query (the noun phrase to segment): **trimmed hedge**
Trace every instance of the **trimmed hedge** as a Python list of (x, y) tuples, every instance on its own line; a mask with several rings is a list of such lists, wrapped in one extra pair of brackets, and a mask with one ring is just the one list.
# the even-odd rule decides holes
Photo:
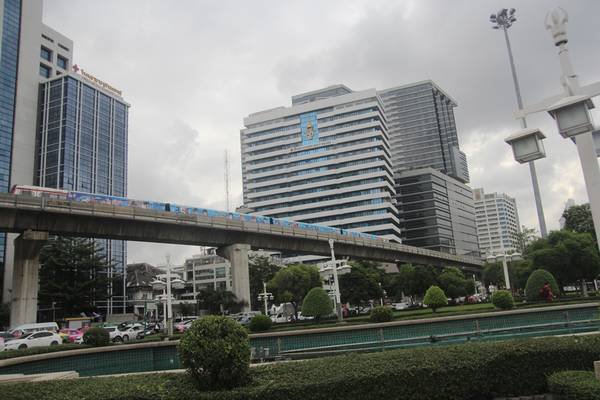
[(110, 342), (110, 336), (109, 332), (105, 329), (100, 327), (94, 327), (89, 329), (84, 333), (83, 338), (83, 342), (88, 345), (100, 347), (103, 346), (107, 346)]
[(564, 400), (600, 400), (600, 380), (595, 379), (594, 372), (584, 371), (565, 371), (552, 374), (548, 378), (548, 384), (550, 392), (555, 395), (559, 395)]
[(531, 273), (527, 281), (525, 291), (527, 301), (544, 301), (546, 300), (540, 297), (540, 291), (543, 287), (546, 282), (548, 282), (554, 296), (559, 296), (560, 294), (559, 288), (553, 275), (549, 272), (543, 269), (537, 269)]
[(268, 330), (272, 327), (272, 322), (271, 318), (267, 315), (262, 314), (258, 314), (251, 318), (248, 328), (252, 332), (263, 332)]
[(512, 294), (506, 290), (499, 290), (494, 292), (491, 299), (494, 306), (500, 309), (505, 310), (511, 310), (514, 306), (514, 302)]
[(57, 352), (61, 351), (81, 349), (91, 347), (83, 344), (67, 343), (69, 344), (61, 344), (57, 346), (37, 347), (29, 348), (22, 350), (9, 350), (0, 352), (0, 360), (33, 355), (40, 354)]
[(392, 320), (394, 316), (393, 310), (389, 307), (385, 306), (375, 306), (371, 311), (370, 316), (370, 320), (375, 323), (384, 322), (388, 322)]
[(423, 303), (427, 306), (431, 308), (435, 312), (439, 308), (447, 305), (448, 301), (445, 292), (439, 287), (434, 285), (429, 287), (426, 292), (424, 298)]
[(477, 342), (451, 346), (407, 349), (365, 354), (356, 354), (261, 366), (251, 369), (247, 386), (224, 391), (212, 392), (199, 391), (188, 374), (157, 374), (102, 378), (92, 378), (70, 381), (24, 383), (2, 386), (4, 400), (40, 400), (63, 400), (67, 398), (107, 400), (143, 399), (182, 400), (202, 399), (209, 400), (235, 400), (268, 398), (282, 400), (331, 400), (357, 398), (364, 400), (380, 400), (404, 398), (415, 400), (428, 399), (486, 399), (548, 393), (547, 375), (567, 369), (582, 370), (591, 369), (594, 361), (600, 358), (600, 334), (599, 336), (546, 338), (497, 342)]

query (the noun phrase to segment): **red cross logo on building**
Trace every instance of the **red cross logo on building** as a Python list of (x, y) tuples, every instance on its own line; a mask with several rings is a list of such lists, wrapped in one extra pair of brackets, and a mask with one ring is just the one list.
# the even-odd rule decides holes
[(74, 64), (72, 67), (73, 71), (76, 73), (78, 73), (80, 69), (77, 64)]

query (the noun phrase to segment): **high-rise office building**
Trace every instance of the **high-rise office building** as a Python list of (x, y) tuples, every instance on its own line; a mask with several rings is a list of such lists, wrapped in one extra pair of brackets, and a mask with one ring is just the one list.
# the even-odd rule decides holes
[[(67, 73), (46, 80), (40, 84), (39, 123), (37, 146), (36, 184), (40, 186), (126, 197), (127, 193), (127, 168), (128, 104), (122, 99), (120, 91), (81, 70), (81, 73)], [(114, 240), (94, 239), (114, 267), (108, 270), (109, 278), (123, 277), (123, 285), (116, 284), (108, 291), (112, 298), (107, 305), (108, 312), (114, 312), (114, 308), (124, 292), (126, 257), (125, 241)]]
[(400, 171), (430, 167), (465, 183), (469, 181), (469, 177), (466, 156), (460, 149), (453, 110), (457, 103), (434, 82), (428, 80), (378, 91), (385, 106), (393, 158), (394, 171)]
[[(42, 79), (70, 70), (72, 41), (42, 23), (42, 0), (0, 0), (0, 192), (7, 192), (15, 184), (34, 184), (35, 146), (39, 83)], [(10, 302), (13, 271), (13, 242), (16, 234), (1, 234), (0, 235), (0, 284), (2, 302)]]
[(388, 123), (398, 207), (403, 239), (406, 244), (457, 254), (479, 255), (471, 190), (466, 184), (469, 180), (468, 166), (465, 154), (460, 150), (453, 109), (457, 103), (434, 82), (428, 80), (378, 91), (384, 104)]
[(453, 254), (479, 256), (479, 251), (476, 226), (474, 216), (475, 212), (471, 189), (463, 183), (443, 173), (432, 168), (423, 168), (398, 172), (396, 180), (398, 196), (401, 200), (398, 205), (400, 216), (402, 239), (405, 244)]
[[(73, 57), (73, 41), (42, 23), (43, 0), (0, 0), (0, 191), (7, 192), (14, 185), (38, 185), (118, 195), (126, 195), (127, 107), (120, 95), (103, 82), (88, 74), (70, 74)], [(3, 303), (11, 300), (11, 294), (15, 234), (0, 234), (0, 275)], [(100, 243), (116, 266), (114, 273), (119, 273), (125, 264), (125, 248), (123, 242), (105, 241)], [(113, 293), (118, 294), (123, 285), (119, 285)], [(95, 120), (88, 123), (90, 112)], [(92, 104), (93, 99), (98, 99), (98, 104)]]
[(504, 193), (484, 193), (484, 189), (479, 188), (473, 190), (473, 196), (475, 204), (477, 230), (479, 241), (479, 245), (482, 253), (491, 254), (496, 254), (503, 253), (507, 251), (516, 251), (518, 242), (516, 236), (520, 231), (520, 226), (517, 207), (515, 199)]
[(281, 107), (251, 114), (243, 120), (245, 128), (240, 131), (241, 144), (244, 204), (256, 214), (371, 233), (396, 241), (400, 240), (399, 222), (393, 201), (395, 195), (390, 147), (386, 118), (381, 100), (374, 89), (354, 92), (342, 84), (294, 96), (291, 107)]

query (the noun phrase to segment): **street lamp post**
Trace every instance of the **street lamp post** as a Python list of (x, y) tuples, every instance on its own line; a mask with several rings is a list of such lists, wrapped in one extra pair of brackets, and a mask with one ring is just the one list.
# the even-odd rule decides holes
[(496, 262), (500, 258), (502, 261), (505, 284), (507, 290), (511, 290), (508, 268), (507, 259), (511, 261), (516, 261), (521, 260), (521, 253), (514, 253), (510, 254), (510, 255), (503, 251), (503, 253), (495, 255), (492, 254), (486, 258), (491, 262)]
[(273, 300), (274, 298), (273, 294), (269, 292), (267, 292), (266, 282), (263, 281), (263, 292), (258, 294), (258, 301), (264, 301), (264, 315), (268, 315), (268, 300)]
[[(502, 29), (504, 33), (510, 64), (517, 103), (519, 110), (523, 109), (522, 99), (511, 47), (508, 34), (508, 30), (516, 20), (515, 13), (515, 8), (503, 9), (497, 13), (490, 16), (490, 21), (494, 24), (493, 29)], [(533, 159), (528, 161), (533, 188), (540, 231), (543, 238), (547, 235), (547, 231), (539, 186), (535, 164)], [(522, 130), (526, 129), (527, 125), (526, 118), (523, 116), (520, 120)]]
[(600, 246), (600, 173), (594, 141), (592, 134), (593, 128), (588, 110), (594, 106), (590, 98), (600, 95), (600, 81), (580, 87), (577, 75), (574, 73), (568, 52), (566, 26), (568, 16), (565, 10), (559, 7), (546, 15), (546, 28), (551, 31), (555, 46), (559, 48), (559, 58), (562, 71), (561, 83), (564, 89), (563, 93), (551, 97), (529, 106), (520, 108), (515, 114), (516, 118), (521, 119), (530, 114), (541, 112), (549, 112), (556, 120), (559, 132), (563, 137), (575, 140), (582, 168), (599, 248)]
[(329, 238), (329, 242), (331, 253), (332, 270), (334, 282), (334, 297), (336, 312), (339, 321), (343, 320), (343, 316), (341, 306), (341, 298), (340, 293), (337, 267), (335, 258), (334, 247), (334, 240)]

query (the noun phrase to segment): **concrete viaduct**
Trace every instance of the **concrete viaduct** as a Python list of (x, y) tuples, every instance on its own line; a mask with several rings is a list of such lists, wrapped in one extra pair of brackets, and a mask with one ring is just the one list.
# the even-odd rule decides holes
[(330, 256), (329, 239), (334, 239), (336, 256), (395, 263), (400, 262), (446, 266), (458, 266), (477, 271), (483, 264), (482, 259), (448, 254), (386, 241), (358, 238), (297, 228), (291, 228), (223, 218), (165, 212), (150, 209), (54, 199), (39, 198), (23, 195), (0, 194), (0, 231), (22, 234), (15, 239), (15, 247), (11, 317), (11, 325), (35, 322), (37, 310), (39, 252), (49, 235), (57, 235), (189, 245), (215, 246), (219, 248), (218, 253), (230, 261), (233, 287), (238, 298), (250, 302), (248, 271), (248, 252), (251, 248), (278, 250), (291, 253)]

